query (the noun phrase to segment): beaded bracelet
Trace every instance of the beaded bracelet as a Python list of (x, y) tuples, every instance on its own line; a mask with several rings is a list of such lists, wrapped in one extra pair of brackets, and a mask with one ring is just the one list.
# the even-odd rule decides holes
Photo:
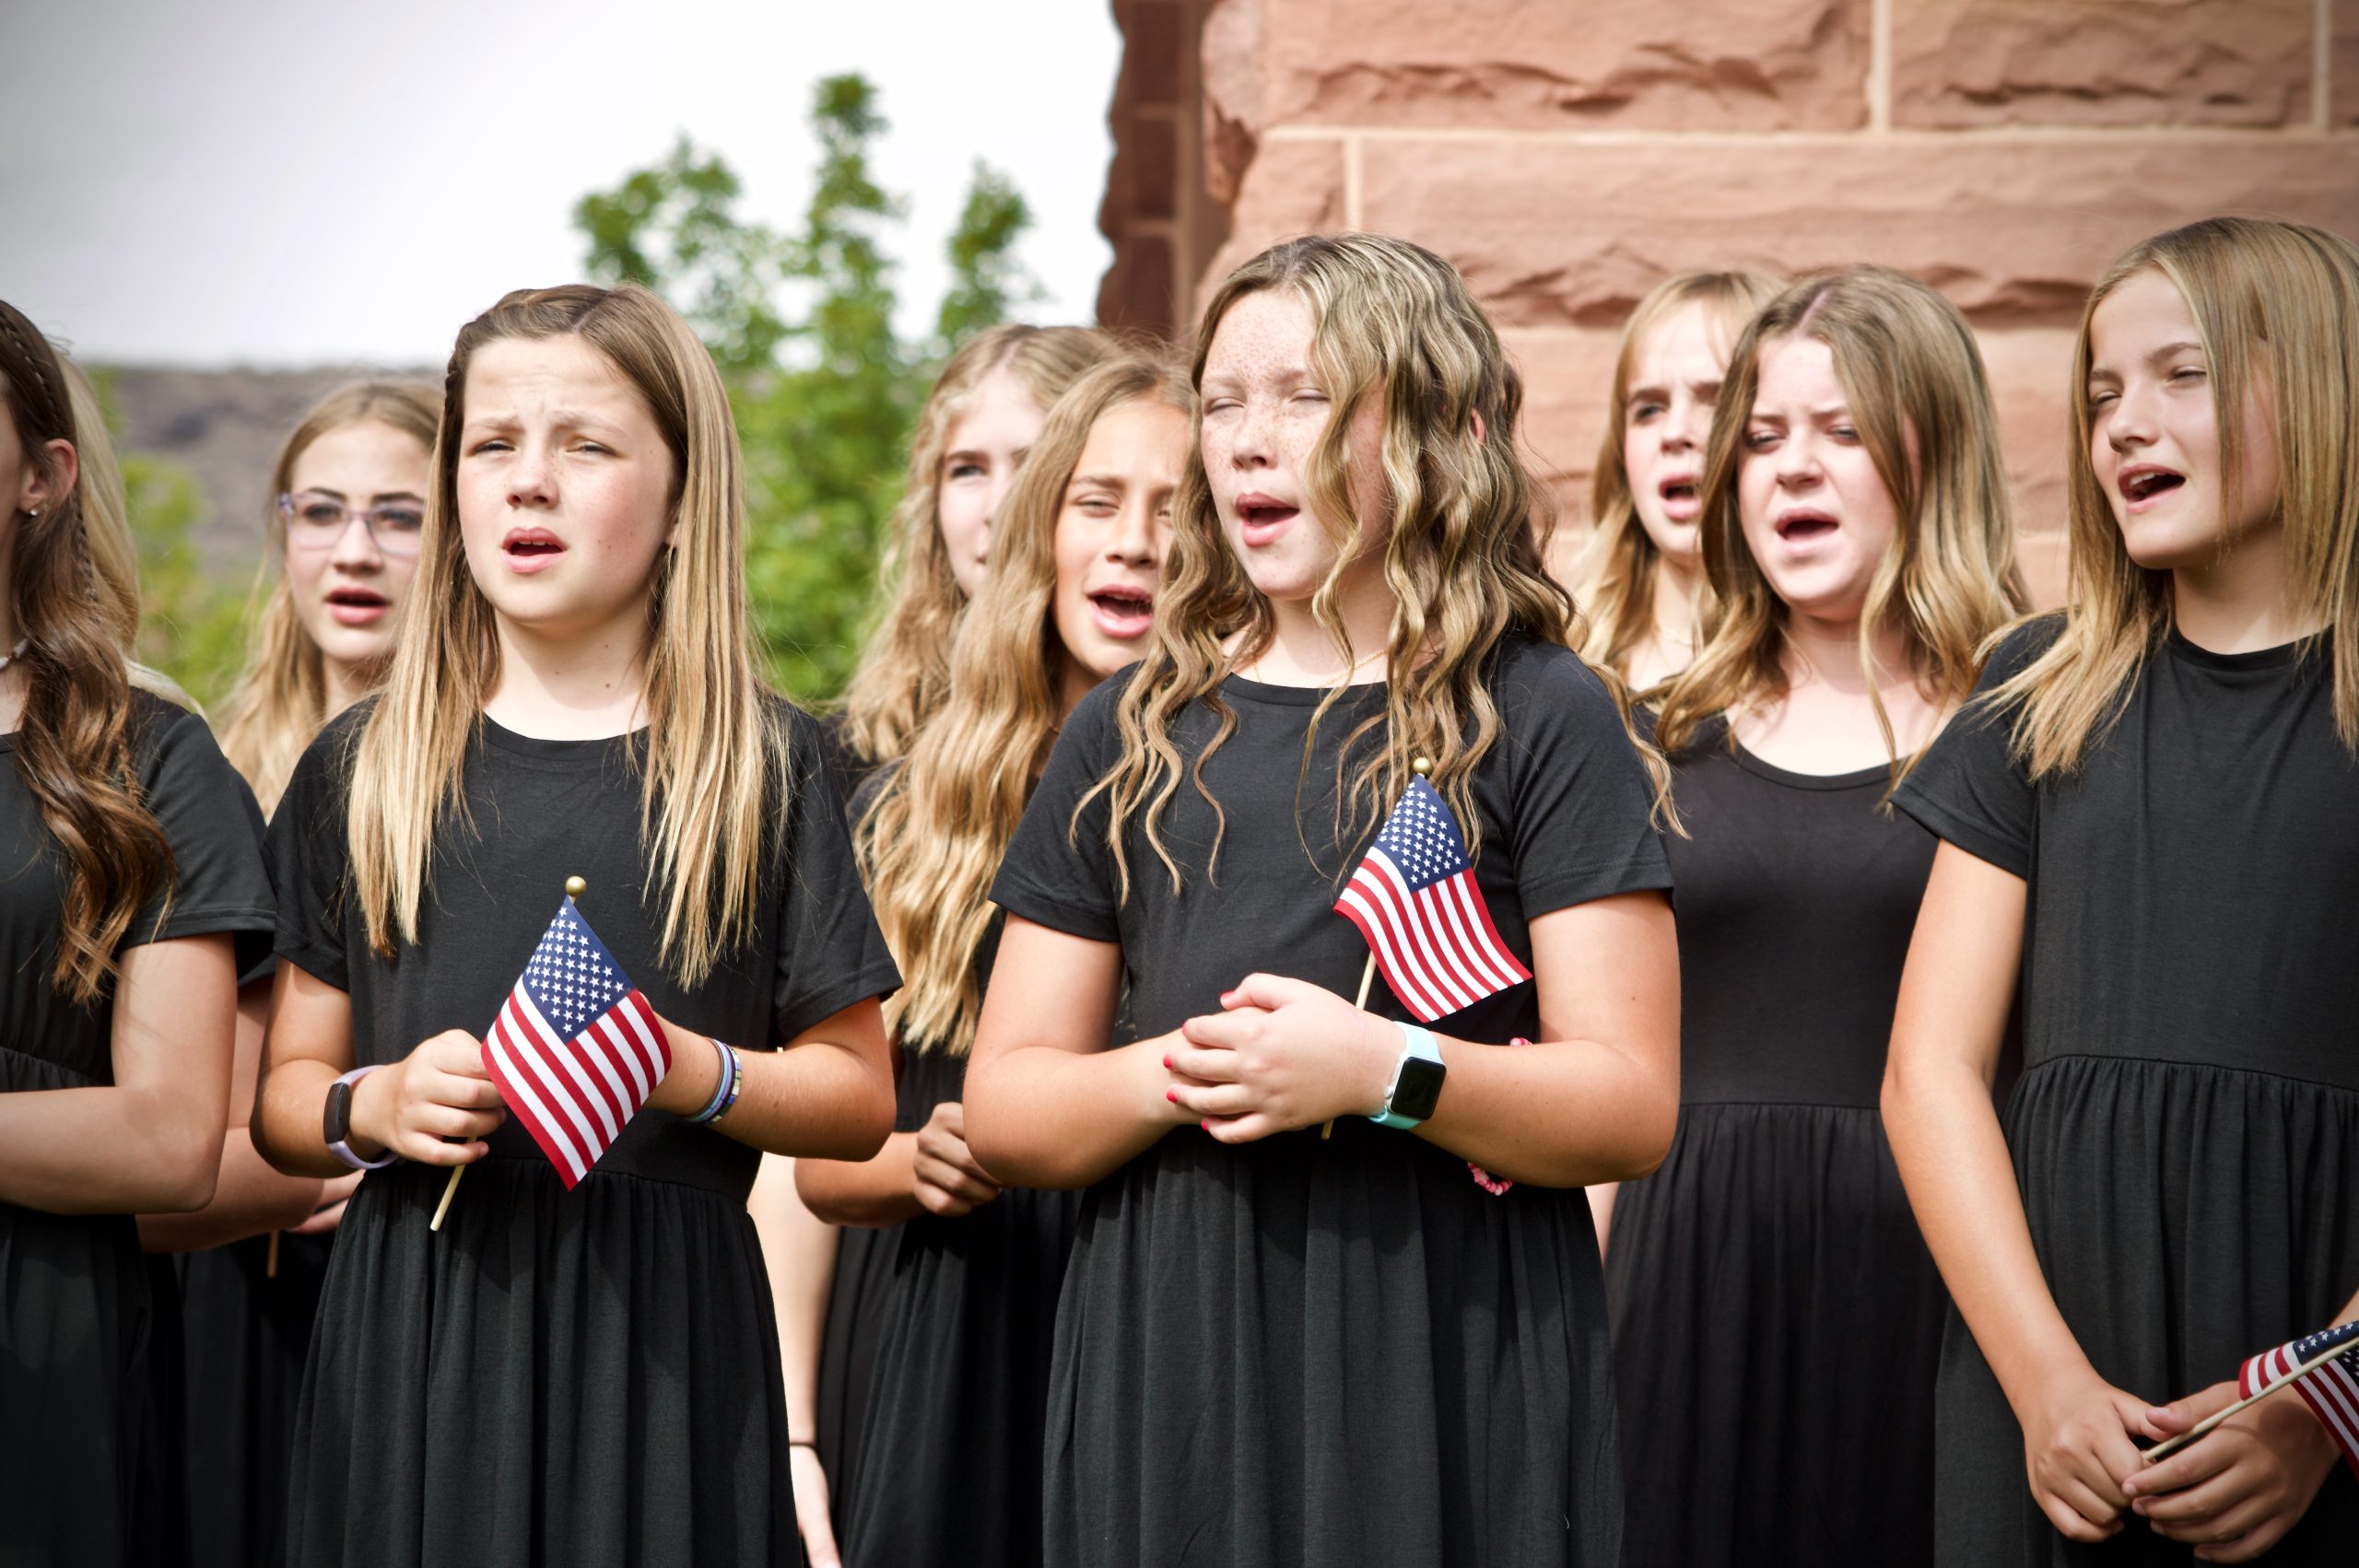
[(700, 1111), (688, 1118), (692, 1123), (706, 1124), (718, 1121), (733, 1108), (742, 1087), (742, 1060), (735, 1049), (716, 1038), (712, 1042), (721, 1057), (721, 1071), (713, 1096)]

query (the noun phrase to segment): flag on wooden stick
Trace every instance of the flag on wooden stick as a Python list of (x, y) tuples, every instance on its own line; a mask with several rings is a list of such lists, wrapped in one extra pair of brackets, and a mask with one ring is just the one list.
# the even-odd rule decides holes
[(1414, 778), (1333, 907), (1359, 929), (1393, 993), (1421, 1023), (1433, 1023), (1531, 978), (1529, 972), (1501, 940), (1485, 904), (1453, 814), (1445, 800), (1424, 777)]
[[(2332, 1438), (2355, 1475), (2359, 1475), (2359, 1320), (2269, 1350), (2244, 1362), (2239, 1376), (2239, 1394), (2248, 1398), (2257, 1398), (2290, 1381)], [(2305, 1373), (2303, 1365), (2340, 1348), (2341, 1352)]]
[(483, 1042), (483, 1059), (507, 1106), (539, 1145), (569, 1190), (583, 1177), (662, 1081), (671, 1065), (669, 1047), (654, 1011), (591, 929), (569, 894), (546, 930)]
[(2355, 1475), (2359, 1475), (2359, 1321), (2353, 1321), (2261, 1352), (2242, 1363), (2237, 1381), (2240, 1398), (2187, 1431), (2147, 1448), (2142, 1457), (2150, 1466), (2199, 1440), (2234, 1415), (2289, 1385), (2309, 1405)]

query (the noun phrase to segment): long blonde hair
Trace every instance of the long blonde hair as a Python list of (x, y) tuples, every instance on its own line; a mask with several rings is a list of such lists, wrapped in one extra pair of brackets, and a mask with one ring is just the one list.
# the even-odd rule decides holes
[(272, 473), (264, 529), (265, 547), (254, 587), (262, 606), (250, 641), (248, 660), (224, 706), (221, 743), (224, 754), (252, 788), (265, 813), (274, 810), (299, 757), (328, 716), (325, 673), (321, 650), (301, 625), (285, 570), (286, 533), (275, 499), (290, 489), (294, 467), (309, 447), (331, 430), (375, 421), (415, 438), (426, 452), (432, 453), (440, 420), (440, 396), (430, 385), (369, 380), (334, 390), (307, 413), (283, 443)]
[(939, 708), (949, 689), (949, 645), (968, 599), (955, 579), (939, 527), (941, 469), (952, 427), (982, 381), (1003, 369), (1018, 381), (1045, 413), (1080, 375), (1118, 350), (1117, 339), (1098, 329), (1006, 324), (977, 333), (951, 357), (925, 402), (912, 437), (907, 477), (879, 573), (888, 602), (842, 697), (840, 741), (866, 766), (878, 767), (901, 757), (920, 727)]
[(1860, 623), (1860, 654), (1873, 709), (1893, 761), (1895, 787), (1917, 759), (1902, 756), (1876, 686), (1876, 641), (1886, 631), (1906, 638), (1916, 685), (1931, 700), (1950, 708), (1970, 695), (1985, 639), (2028, 603), (2013, 557), (2013, 535), (1995, 409), (1974, 333), (1954, 307), (1934, 289), (1891, 268), (1856, 266), (1798, 280), (1754, 316), (1733, 354), (1712, 424), (1700, 538), (1707, 573), (1719, 602), (1718, 625), (1689, 667), (1671, 684), (1661, 701), (1656, 738), (1668, 754), (1684, 750), (1711, 716), (1742, 705), (1778, 701), (1788, 690), (1788, 612), (1743, 540), (1738, 488), (1764, 348), (1780, 338), (1809, 338), (1827, 345), (1854, 426), (1898, 513), (1899, 524), (1871, 580)]
[[(1656, 582), (1662, 556), (1639, 519), (1627, 474), (1627, 408), (1631, 379), (1650, 333), (1683, 309), (1697, 304), (1712, 311), (1723, 342), (1740, 336), (1747, 320), (1779, 291), (1777, 279), (1751, 271), (1680, 273), (1663, 281), (1639, 300), (1625, 326), (1616, 358), (1609, 406), (1591, 486), (1592, 535), (1584, 554), (1576, 596), (1590, 627), (1583, 656), (1625, 675), (1632, 652), (1652, 633)], [(1699, 627), (1709, 607), (1699, 605)]]
[[(1414, 753), (1431, 758), (1433, 776), (1477, 849), (1480, 829), (1470, 793), (1473, 771), (1500, 737), (1499, 716), (1485, 680), (1490, 654), (1510, 637), (1570, 646), (1581, 625), (1569, 595), (1545, 573), (1532, 524), (1548, 505), (1516, 446), (1523, 386), (1492, 327), (1453, 267), (1429, 250), (1394, 238), (1359, 233), (1295, 239), (1273, 247), (1232, 272), (1205, 308), (1190, 376), (1200, 389), (1212, 343), (1227, 310), (1250, 293), (1289, 288), (1309, 303), (1313, 321), (1311, 365), (1332, 405), (1304, 476), (1310, 507), (1338, 544), (1337, 562), (1311, 601), (1314, 614), (1349, 665), (1352, 654), (1336, 600), (1340, 579), (1370, 538), (1380, 534), (1384, 579), (1398, 602), (1388, 642), (1384, 711), (1356, 725), (1338, 754), (1338, 838), (1351, 824), (1371, 826), (1407, 783)], [(1222, 641), (1237, 636), (1237, 663), (1269, 645), (1273, 614), (1224, 538), (1202, 459), (1200, 410), (1190, 460), (1178, 493), (1155, 637), (1116, 708), (1123, 755), (1084, 798), (1109, 797), (1108, 840), (1125, 900), (1132, 882), (1124, 835), (1134, 816), (1177, 891), (1182, 875), (1160, 831), (1184, 775), (1226, 825), (1203, 777), (1203, 761), (1233, 732), (1237, 720), (1218, 691), (1233, 662)], [(1368, 398), (1381, 399), (1385, 517), (1360, 518), (1352, 499), (1348, 430)], [(1215, 714), (1218, 727), (1191, 768), (1183, 763), (1172, 732), (1182, 713), (1200, 701)], [(1320, 723), (1345, 689), (1339, 681), (1315, 708), (1304, 757)], [(1347, 781), (1343, 776), (1358, 741), (1382, 731)]]
[(675, 529), (651, 577), (643, 661), (646, 725), (640, 833), (651, 866), (647, 888), (666, 887), (660, 949), (664, 965), (686, 988), (698, 986), (754, 927), (765, 848), (782, 816), (789, 779), (780, 710), (762, 687), (751, 649), (743, 572), (744, 515), (737, 438), (724, 388), (708, 353), (682, 319), (650, 291), (628, 284), (609, 289), (582, 285), (513, 292), (460, 331), (446, 374), (440, 427), (406, 635), (399, 639), (381, 696), (356, 740), (348, 823), (355, 887), (373, 950), (390, 956), (398, 940), (416, 942), (437, 825), (464, 817), (462, 768), (501, 663), (493, 610), (471, 577), (460, 533), (456, 486), (470, 360), (487, 343), (576, 336), (598, 351), (644, 400), (673, 456)]
[(2195, 320), (2215, 400), (2224, 498), (2241, 493), (2243, 404), (2258, 380), (2271, 390), (2279, 467), (2277, 481), (2294, 613), (2322, 626), (2305, 641), (2304, 656), (2330, 649), (2335, 724), (2344, 747), (2359, 751), (2359, 246), (2319, 228), (2222, 216), (2151, 237), (2122, 256), (2093, 289), (2077, 335), (2071, 393), (2073, 439), (2069, 472), (2070, 604), (2060, 636), (2043, 654), (1989, 695), (1993, 704), (2020, 703), (2012, 739), (2034, 778), (2070, 775), (2120, 716), (2146, 659), (2172, 625), (2172, 574), (2141, 568), (2130, 557), (2092, 460), (2093, 423), (2088, 401), (2092, 320), (2098, 306), (2130, 277), (2152, 268), (2178, 288)]
[(1088, 371), (1056, 403), (994, 527), (992, 572), (958, 630), (952, 652), (949, 701), (925, 724), (858, 827), (855, 843), (881, 928), (905, 978), (902, 990), (886, 1003), (887, 1023), (904, 1041), (962, 1055), (971, 1044), (982, 992), (975, 963), (995, 911), (987, 895), (1062, 719), (1062, 653), (1050, 615), (1056, 583), (1055, 536), (1070, 479), (1097, 421), (1113, 408), (1152, 401), (1189, 414), (1194, 401), (1183, 370), (1170, 358), (1128, 353)]

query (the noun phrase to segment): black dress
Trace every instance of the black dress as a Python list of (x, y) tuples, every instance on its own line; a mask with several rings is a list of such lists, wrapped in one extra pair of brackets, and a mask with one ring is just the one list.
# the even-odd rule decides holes
[[(492, 1135), (492, 1155), (469, 1169), (440, 1234), (427, 1229), (447, 1174), (399, 1164), (365, 1177), (338, 1232), (300, 1398), (289, 1522), (291, 1564), (496, 1562), (745, 1564), (797, 1562), (777, 1335), (765, 1271), (745, 1204), (760, 1155), (753, 1148), (663, 1112), (643, 1112), (571, 1193), (513, 1119)], [(575, 743), (528, 739), (484, 720), (464, 767), (469, 821), (439, 829), (417, 942), (388, 960), (369, 951), (357, 901), (346, 895), (345, 746), (366, 705), (334, 722), (300, 762), (270, 829), (282, 904), (279, 954), (350, 995), (355, 1061), (391, 1062), (441, 1029), (485, 1030), (558, 905), (569, 873), (587, 879), (582, 913), (659, 1013), (744, 1048), (765, 1048), (898, 983), (854, 870), (834, 789), (822, 778), (816, 725), (780, 705), (792, 736), (793, 788), (768, 851), (757, 930), (703, 987), (685, 991), (658, 962), (661, 906), (639, 848), (638, 737)]]
[[(1311, 1129), (1233, 1148), (1183, 1128), (1086, 1192), (1058, 1317), (1048, 1422), (1045, 1561), (1061, 1568), (1122, 1564), (1604, 1565), (1619, 1559), (1622, 1507), (1609, 1346), (1595, 1235), (1582, 1193), (1520, 1185), (1496, 1198), (1475, 1184), (1466, 1162), (1415, 1136), (1346, 1117), (1326, 1142)], [(1238, 731), (1204, 757), (1216, 715), (1200, 702), (1175, 724), (1174, 743), (1227, 813), (1216, 867), (1210, 865), (1214, 810), (1190, 783), (1178, 790), (1164, 832), (1188, 879), (1178, 895), (1135, 824), (1130, 833), (1131, 896), (1119, 902), (1099, 802), (1067, 834), (1076, 801), (1118, 757), (1119, 677), (1086, 697), (1068, 721), (992, 892), (1011, 914), (1122, 949), (1136, 1035), (1149, 1038), (1217, 1008), (1220, 992), (1251, 971), (1287, 973), (1351, 998), (1367, 949), (1332, 906), (1376, 826), (1338, 835), (1333, 779), (1344, 735), (1383, 708), (1380, 686), (1354, 687), (1327, 714), (1308, 760), (1304, 742), (1321, 693), (1228, 679), (1219, 691)], [(1475, 779), (1482, 892), (1502, 940), (1529, 964), (1528, 921), (1544, 911), (1669, 883), (1643, 771), (1597, 676), (1564, 649), (1514, 645), (1487, 672), (1503, 732)], [(1454, 1037), (1500, 1043), (1538, 1033), (1534, 988), (1524, 983), (1437, 1024)], [(1402, 1016), (1380, 984), (1370, 1007)]]
[(1730, 1564), (1926, 1563), (1931, 1555), (1933, 1380), (1947, 1299), (1910, 1211), (1879, 1120), (1880, 1086), (1902, 967), (1935, 847), (1914, 821), (1877, 809), (1891, 780), (1887, 765), (1831, 777), (1793, 774), (1732, 746), (1716, 720), (1676, 763), (1675, 795), (1689, 837), (1665, 837), (1674, 877), (1682, 979), (1681, 1124), (1663, 1166), (1617, 1192), (1604, 1265), (1620, 1381), (1629, 1568)]
[(334, 1236), (282, 1234), (275, 1275), (269, 1269), (271, 1237), (256, 1236), (183, 1256), (181, 1281), (186, 1356), (184, 1392), (194, 1568), (239, 1568), (284, 1562), (288, 1492), (298, 1395)]
[[(2007, 746), (2006, 716), (1971, 708), (1939, 739), (1898, 801), (1933, 833), (2028, 883), (2023, 977), (2025, 1071), (2003, 1118), (2031, 1235), (2056, 1305), (2102, 1378), (2158, 1403), (2234, 1377), (2243, 1358), (2329, 1324), (2359, 1285), (2359, 766), (2336, 738), (2324, 660), (2298, 660), (2291, 647), (2236, 656), (2211, 653), (2173, 634), (2150, 655), (2119, 720), (2069, 780), (2031, 786)], [(2187, 1562), (2189, 1555), (2135, 1521), (2103, 1547), (2073, 1547), (2054, 1531), (2027, 1492), (2021, 1431), (1978, 1347), (1953, 1312), (1939, 1374), (1936, 1513), (1940, 1562), (1962, 1565)], [(2270, 1564), (2349, 1564), (2359, 1532), (2359, 1484), (2338, 1466), (2299, 1526), (2267, 1555)], [(2020, 670), (2056, 636), (2061, 618), (2044, 617), (2009, 638), (1984, 674), (1985, 689)]]
[[(852, 1476), (841, 1544), (850, 1568), (956, 1562), (965, 1568), (1023, 1568), (1041, 1562), (1042, 1457), (1056, 1309), (1081, 1199), (1078, 1193), (1008, 1188), (992, 1201), (958, 1218), (924, 1215), (875, 1233), (889, 1267), (871, 1303), (874, 1367), (861, 1465)], [(922, 1129), (938, 1105), (961, 1098), (967, 1059), (936, 1050), (910, 1051), (899, 1088), (901, 1131)], [(987, 974), (995, 939), (978, 960)]]
[[(180, 1433), (149, 1429), (158, 1408), (149, 1373), (160, 1310), (132, 1215), (56, 1215), (0, 1202), (0, 1564), (125, 1564), (182, 1528), (153, 1488), (177, 1471)], [(172, 889), (140, 910), (117, 951), (151, 942), (230, 932), (239, 941), (241, 967), (259, 954), (272, 922), (270, 890), (239, 799), (242, 787), (199, 718), (137, 690), (129, 709), (134, 764), (144, 803), (159, 822), (173, 857)], [(0, 1093), (28, 1093), (111, 1084), (111, 996), (86, 1008), (67, 1002), (50, 984), (68, 865), (15, 765), (16, 735), (0, 736), (0, 963), (12, 979), (0, 992)]]
[[(263, 1235), (178, 1255), (185, 1367), (175, 1391), (179, 1421), (185, 1433), (192, 1568), (241, 1568), (284, 1562), (288, 1492), (297, 1397), (334, 1235), (305, 1235), (278, 1234), (274, 1270), (272, 1235)], [(276, 960), (267, 956), (240, 977), (241, 988), (270, 985)], [(263, 813), (248, 794), (250, 825), (258, 845), (266, 832)]]

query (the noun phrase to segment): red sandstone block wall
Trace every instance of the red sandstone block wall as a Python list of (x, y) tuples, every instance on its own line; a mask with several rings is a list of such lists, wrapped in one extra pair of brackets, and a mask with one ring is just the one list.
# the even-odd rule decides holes
[(2359, 239), (2359, 0), (1115, 0), (1130, 53), (1112, 111), (1118, 149), (1102, 220), (1118, 256), (1100, 299), (1104, 318), (1185, 333), (1207, 287), (1238, 260), (1292, 233), (1359, 227), (1417, 239), (1455, 261), (1496, 319), (1531, 386), (1527, 438), (1577, 520), (1599, 433), (1619, 322), (1654, 281), (1683, 268), (1747, 264), (1786, 274), (1863, 260), (1906, 268), (1944, 290), (1978, 329), (2001, 406), (2026, 566), (2045, 603), (2062, 594), (2061, 492), (2069, 346), (2086, 287), (2119, 251), (2151, 231), (2224, 211), (2314, 222)]

